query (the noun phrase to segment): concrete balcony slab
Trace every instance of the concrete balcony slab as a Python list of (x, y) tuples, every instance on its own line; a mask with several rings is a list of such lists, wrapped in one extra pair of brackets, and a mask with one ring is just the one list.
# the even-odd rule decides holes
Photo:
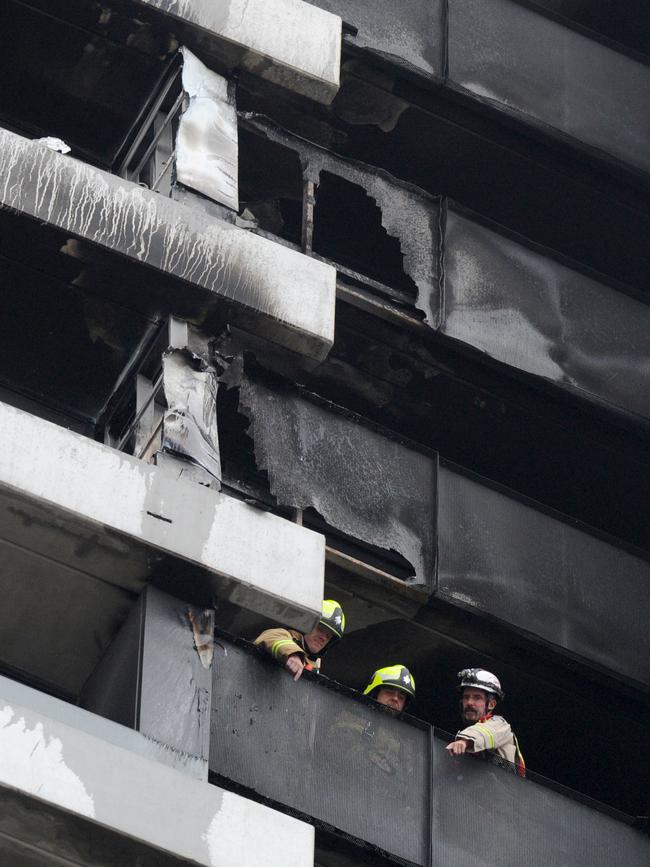
[[(226, 600), (298, 628), (310, 629), (319, 613), (323, 596), (324, 538), (316, 533), (203, 486), (176, 478), (170, 471), (150, 465), (5, 404), (0, 405), (0, 585), (4, 598), (12, 598), (12, 606), (2, 608), (0, 662), (76, 695), (125, 617), (134, 597), (150, 580), (171, 581), (185, 599)], [(26, 620), (40, 641), (25, 642), (24, 626)]]
[(138, 0), (137, 5), (155, 9), (202, 35), (203, 40), (222, 40), (241, 52), (239, 65), (258, 75), (323, 102), (330, 102), (336, 94), (339, 84), (342, 25), (340, 17), (301, 0), (169, 0)]
[(155, 759), (170, 751), (138, 733), (0, 677), (0, 860), (4, 863), (60, 864), (81, 863), (95, 867), (132, 863), (150, 867), (195, 864), (217, 867), (262, 863), (268, 867), (284, 867), (289, 851), (293, 866), (312, 867), (315, 834), (311, 826), (210, 784), (202, 783)]
[[(16, 216), (38, 221), (47, 229), (74, 236), (63, 252), (82, 259), (94, 249), (137, 266), (145, 265), (164, 278), (160, 287), (139, 266), (137, 282), (128, 288), (129, 306), (158, 316), (166, 311), (203, 325), (227, 310), (229, 319), (292, 350), (317, 358), (324, 357), (333, 343), (336, 271), (330, 266), (165, 197), (0, 128), (0, 209), (10, 209)], [(177, 284), (170, 294), (169, 277)]]

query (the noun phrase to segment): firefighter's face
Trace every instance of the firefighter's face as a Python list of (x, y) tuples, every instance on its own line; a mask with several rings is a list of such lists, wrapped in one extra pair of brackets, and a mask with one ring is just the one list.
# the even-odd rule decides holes
[(463, 720), (469, 724), (475, 723), (487, 714), (495, 704), (494, 700), (490, 698), (488, 693), (484, 692), (483, 690), (466, 687), (463, 690), (461, 700), (461, 712)]
[(332, 636), (331, 632), (319, 624), (312, 632), (305, 635), (305, 643), (312, 654), (317, 654), (322, 651), (329, 642)]
[(379, 689), (376, 694), (375, 699), (377, 702), (400, 712), (404, 709), (406, 702), (406, 695), (402, 690), (392, 687), (384, 686)]

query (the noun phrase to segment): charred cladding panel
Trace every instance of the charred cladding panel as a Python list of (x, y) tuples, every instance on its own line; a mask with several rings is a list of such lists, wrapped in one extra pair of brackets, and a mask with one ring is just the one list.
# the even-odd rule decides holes
[(226, 643), (216, 643), (210, 754), (210, 772), (235, 782), (265, 797), (415, 864), (427, 864), (429, 828), (429, 728), (405, 722), (374, 706), (353, 699), (306, 677), (296, 684), (283, 670), (249, 650)]
[(650, 67), (608, 47), (511, 0), (455, 0), (449, 3), (449, 33), (448, 42), (450, 83), (508, 111), (560, 132), (646, 172), (650, 171), (650, 153), (647, 144), (650, 134)]
[(439, 594), (450, 601), (497, 618), (601, 667), (639, 682), (650, 684), (650, 640), (647, 626), (650, 615), (650, 563), (517, 500), (456, 472), (451, 466), (439, 466), (439, 519), (438, 528)]
[(281, 504), (304, 509), (312, 507), (332, 526), (355, 539), (399, 553), (412, 564), (418, 583), (431, 583), (435, 564), (435, 459), (388, 438), (360, 424), (356, 420), (326, 409), (292, 392), (280, 393), (244, 376), (241, 386), (240, 406), (250, 419), (258, 468), (268, 470), (271, 490)]
[(372, 50), (399, 64), (405, 64), (425, 74), (442, 77), (444, 29), (442, 25), (443, 18), (444, 0), (402, 0), (398, 4), (391, 0), (315, 0), (314, 4), (339, 15), (347, 24), (351, 25), (358, 31), (353, 40), (355, 45)]
[(445, 238), (445, 308), (442, 332), (462, 341), (513, 367), (545, 378), (560, 386), (650, 419), (650, 307), (630, 297), (449, 210)]
[(471, 757), (453, 760), (446, 753), (443, 743), (435, 740), (432, 757), (434, 800), (432, 823), (432, 860), (436, 867), (520, 867), (524, 865), (548, 865), (574, 867), (612, 867), (623, 863), (628, 867), (639, 867), (646, 863), (650, 850), (649, 841), (639, 832), (610, 817), (547, 788)]

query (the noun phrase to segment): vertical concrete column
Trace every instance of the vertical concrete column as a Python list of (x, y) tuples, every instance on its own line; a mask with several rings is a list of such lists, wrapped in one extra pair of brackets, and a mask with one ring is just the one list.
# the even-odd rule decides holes
[(178, 753), (174, 758), (174, 767), (183, 769), (199, 779), (207, 780), (209, 749), (209, 730), (212, 682), (213, 611), (197, 609), (149, 585), (135, 605), (128, 619), (86, 684), (81, 696), (81, 705), (90, 711), (137, 730), (146, 736)]

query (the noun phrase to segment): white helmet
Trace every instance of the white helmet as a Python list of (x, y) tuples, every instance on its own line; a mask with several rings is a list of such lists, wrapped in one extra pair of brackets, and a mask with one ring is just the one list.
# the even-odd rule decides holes
[(505, 695), (501, 687), (499, 679), (489, 671), (477, 668), (464, 669), (457, 674), (460, 682), (458, 688), (461, 689), (465, 687), (474, 687), (495, 695), (499, 700), (503, 700)]

